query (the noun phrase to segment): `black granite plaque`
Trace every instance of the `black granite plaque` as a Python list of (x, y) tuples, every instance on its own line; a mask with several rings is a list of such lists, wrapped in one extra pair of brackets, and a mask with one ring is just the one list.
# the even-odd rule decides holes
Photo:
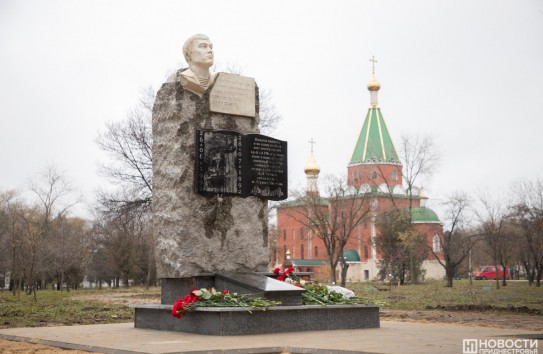
[(254, 196), (272, 200), (282, 200), (287, 198), (287, 142), (259, 134), (242, 134), (236, 131), (222, 130), (202, 130), (196, 129), (195, 178), (195, 189), (197, 193), (208, 196), (220, 195), (245, 197)]

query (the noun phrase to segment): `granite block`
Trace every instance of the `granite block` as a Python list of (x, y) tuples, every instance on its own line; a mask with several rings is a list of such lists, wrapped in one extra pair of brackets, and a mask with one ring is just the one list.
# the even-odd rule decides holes
[(313, 305), (291, 306), (275, 306), (264, 309), (256, 308), (249, 309), (236, 307), (206, 308), (198, 308), (189, 312), (181, 319), (174, 318), (171, 314), (171, 306), (165, 305), (135, 305), (136, 314), (135, 327), (140, 328), (175, 331), (211, 335), (243, 335), (269, 333), (346, 329), (379, 328), (379, 307), (363, 305), (333, 305), (327, 306)]

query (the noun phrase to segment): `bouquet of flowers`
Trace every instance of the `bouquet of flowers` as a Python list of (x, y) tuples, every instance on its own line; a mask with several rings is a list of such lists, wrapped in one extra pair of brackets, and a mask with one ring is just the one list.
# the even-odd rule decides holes
[(266, 307), (278, 305), (281, 303), (277, 301), (271, 301), (263, 298), (257, 297), (251, 295), (232, 293), (227, 290), (218, 291), (214, 288), (207, 289), (203, 288), (200, 289), (194, 288), (189, 292), (191, 293), (183, 298), (176, 300), (172, 308), (172, 314), (174, 317), (181, 318), (188, 311), (190, 311), (197, 307), (246, 307), (250, 313), (250, 308), (260, 308), (264, 311)]
[(306, 290), (302, 295), (304, 305), (312, 305), (316, 304), (323, 305), (352, 304), (385, 305), (383, 301), (374, 300), (355, 296), (354, 292), (348, 289), (337, 286), (328, 286), (317, 281), (311, 281), (306, 277), (301, 278), (294, 275), (294, 267), (290, 267), (281, 273), (281, 268), (275, 268), (274, 273), (279, 276), (275, 279), (297, 286)]

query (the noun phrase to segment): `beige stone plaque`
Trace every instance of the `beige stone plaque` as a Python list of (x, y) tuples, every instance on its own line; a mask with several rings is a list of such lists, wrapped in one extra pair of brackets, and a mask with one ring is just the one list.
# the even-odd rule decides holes
[(224, 73), (220, 73), (216, 79), (210, 93), (210, 111), (214, 112), (241, 116), (256, 117), (255, 102), (255, 88), (256, 86), (254, 78), (246, 77), (234, 74)]

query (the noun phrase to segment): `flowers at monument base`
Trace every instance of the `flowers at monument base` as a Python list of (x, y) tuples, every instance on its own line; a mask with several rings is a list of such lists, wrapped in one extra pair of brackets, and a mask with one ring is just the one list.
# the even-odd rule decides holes
[(199, 297), (198, 296), (194, 294), (194, 292), (199, 290), (197, 288), (193, 288), (190, 293), (190, 294), (181, 299), (176, 300), (172, 308), (172, 315), (175, 317), (180, 318), (189, 310), (193, 308), (192, 304), (196, 303), (199, 299)]
[(172, 307), (172, 315), (177, 318), (181, 318), (189, 311), (191, 311), (198, 307), (244, 307), (250, 312), (255, 309), (264, 310), (270, 306), (280, 305), (280, 301), (273, 301), (247, 294), (243, 294), (233, 293), (226, 289), (219, 291), (214, 288), (200, 288), (202, 289), (193, 288), (188, 295), (175, 301)]
[(305, 291), (302, 295), (303, 305), (326, 305), (349, 304), (385, 305), (386, 303), (382, 301), (361, 297), (357, 297), (353, 291), (339, 286), (329, 286), (320, 282), (315, 280), (311, 281), (308, 277), (299, 277), (294, 274), (294, 267), (290, 267), (277, 277), (277, 279), (304, 289)]

